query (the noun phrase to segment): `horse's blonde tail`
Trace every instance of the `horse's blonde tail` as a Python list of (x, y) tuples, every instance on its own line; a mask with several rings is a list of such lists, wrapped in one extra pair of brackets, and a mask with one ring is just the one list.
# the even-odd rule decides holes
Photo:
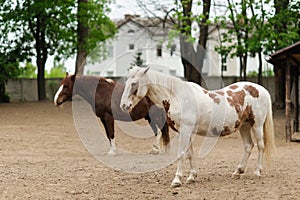
[(269, 100), (269, 110), (265, 120), (263, 128), (264, 130), (264, 137), (265, 151), (264, 149), (266, 161), (269, 163), (272, 161), (271, 156), (277, 157), (277, 155), (275, 143), (275, 137), (273, 121), (272, 108), (272, 103), (270, 97)]

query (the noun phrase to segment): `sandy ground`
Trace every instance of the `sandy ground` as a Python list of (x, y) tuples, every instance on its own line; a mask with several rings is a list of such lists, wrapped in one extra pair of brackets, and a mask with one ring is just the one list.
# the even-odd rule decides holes
[[(275, 121), (277, 151), (279, 156), (272, 166), (264, 170), (261, 179), (257, 178), (252, 174), (255, 168), (257, 156), (256, 148), (249, 160), (247, 172), (238, 179), (232, 179), (231, 176), (243, 154), (242, 142), (237, 134), (219, 140), (213, 151), (204, 159), (197, 158), (196, 163), (199, 169), (199, 173), (195, 184), (184, 184), (179, 188), (171, 188), (170, 184), (176, 171), (176, 163), (154, 172), (138, 173), (127, 173), (110, 168), (100, 162), (86, 150), (75, 127), (72, 112), (72, 102), (66, 103), (63, 108), (56, 108), (49, 102), (42, 103), (20, 103), (0, 104), (0, 199), (257, 199), (300, 199), (300, 143), (285, 143), (284, 136), (284, 116), (282, 111), (276, 111), (274, 115)], [(149, 151), (154, 138), (144, 139), (141, 144), (131, 144), (130, 137), (123, 135), (117, 127), (117, 142), (120, 147), (131, 148), (143, 147), (145, 151)], [(185, 179), (188, 174), (188, 164), (186, 161), (184, 167)], [(195, 146), (201, 141), (202, 137), (196, 137)], [(118, 156), (111, 158), (118, 160)], [(138, 123), (146, 123), (142, 121)]]

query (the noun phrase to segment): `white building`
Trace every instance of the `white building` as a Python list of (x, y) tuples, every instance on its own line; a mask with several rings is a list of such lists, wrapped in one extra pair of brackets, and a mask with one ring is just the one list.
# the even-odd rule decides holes
[(139, 18), (139, 16), (126, 15), (124, 20), (117, 21), (118, 34), (113, 39), (106, 44), (108, 55), (106, 59), (100, 62), (93, 63), (88, 60), (85, 69), (85, 74), (108, 76), (123, 76), (133, 64), (138, 52), (142, 52), (141, 57), (145, 64), (153, 69), (154, 69), (177, 76), (183, 76), (183, 68), (181, 64), (181, 59), (178, 52), (179, 50), (179, 39), (177, 38), (170, 40), (167, 33), (171, 30), (172, 25), (168, 23), (163, 24), (160, 19), (152, 18)]
[[(169, 34), (173, 29), (173, 25), (169, 20), (164, 23), (159, 19), (155, 18), (141, 18), (137, 15), (125, 15), (125, 18), (116, 22), (118, 30), (117, 35), (112, 39), (106, 43), (107, 56), (99, 62), (91, 62), (88, 57), (85, 69), (85, 74), (106, 76), (110, 77), (117, 76), (121, 76), (125, 75), (134, 62), (137, 52), (142, 52), (141, 57), (145, 64), (153, 69), (178, 76), (183, 76), (184, 73), (180, 55), (180, 47), (179, 36), (175, 34), (175, 36), (170, 39)], [(214, 26), (210, 26), (206, 52), (202, 73), (207, 76), (221, 76), (221, 62), (220, 55), (215, 51), (215, 47), (219, 45), (219, 30)], [(223, 73), (224, 76), (239, 76), (239, 60), (236, 58), (230, 58), (228, 55), (226, 66), (227, 66)], [(248, 57), (248, 67), (247, 71), (257, 71), (258, 63), (257, 58)], [(197, 29), (195, 35), (197, 38)]]

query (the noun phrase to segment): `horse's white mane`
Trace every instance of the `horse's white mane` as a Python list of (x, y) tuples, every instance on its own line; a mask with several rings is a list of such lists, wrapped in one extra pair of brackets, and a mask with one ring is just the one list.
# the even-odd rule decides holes
[(170, 88), (179, 87), (185, 84), (186, 84), (186, 82), (177, 77), (169, 75), (170, 74), (165, 74), (161, 72), (155, 70), (151, 70), (151, 68), (146, 74), (146, 75), (151, 82), (158, 84), (160, 84)]

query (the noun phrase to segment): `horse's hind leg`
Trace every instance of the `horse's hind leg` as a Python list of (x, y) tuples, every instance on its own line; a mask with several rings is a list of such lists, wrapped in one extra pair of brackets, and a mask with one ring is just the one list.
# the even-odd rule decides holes
[(107, 154), (111, 156), (116, 155), (117, 148), (116, 147), (114, 133), (114, 118), (110, 115), (106, 115), (104, 119), (102, 117), (101, 120), (103, 124), (106, 132), (106, 134), (108, 139), (110, 143), (110, 150)]
[(194, 156), (192, 142), (191, 142), (190, 146), (187, 152), (187, 158), (189, 159), (191, 171), (189, 176), (186, 181), (186, 183), (194, 183), (195, 181), (196, 176), (197, 178), (197, 167), (196, 169), (193, 157)]
[(232, 175), (233, 177), (238, 176), (243, 173), (244, 173), (247, 163), (249, 157), (251, 153), (254, 146), (251, 136), (251, 129), (250, 125), (243, 125), (240, 129), (240, 134), (244, 144), (244, 155), (238, 166), (236, 170)]
[(255, 175), (259, 177), (261, 176), (261, 172), (263, 167), (263, 161), (264, 145), (263, 126), (259, 127), (254, 127), (253, 126), (252, 131), (257, 142), (258, 152), (258, 161), (256, 169), (254, 173)]

